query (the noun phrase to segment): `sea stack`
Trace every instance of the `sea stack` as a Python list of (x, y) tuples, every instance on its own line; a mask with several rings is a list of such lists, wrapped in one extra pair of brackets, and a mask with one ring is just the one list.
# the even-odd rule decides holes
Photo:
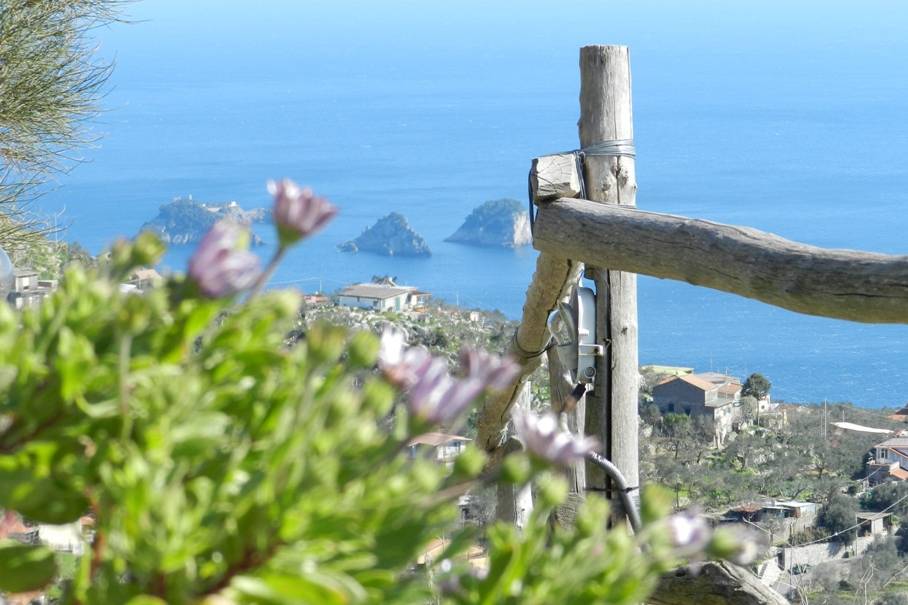
[(396, 212), (392, 212), (379, 220), (372, 226), (365, 230), (359, 237), (339, 245), (339, 249), (345, 252), (368, 252), (385, 256), (424, 257), (431, 256), (431, 252), (424, 238), (414, 231), (404, 216)]
[[(209, 204), (196, 201), (191, 198), (178, 197), (169, 203), (160, 206), (158, 216), (142, 225), (140, 230), (155, 232), (166, 244), (181, 245), (198, 243), (216, 222), (223, 220), (229, 220), (245, 225), (264, 222), (270, 218), (270, 213), (264, 209), (243, 210), (235, 200), (222, 204)], [(252, 245), (259, 245), (263, 243), (259, 236), (252, 233)]]
[(486, 202), (475, 208), (456, 232), (449, 237), (445, 241), (477, 246), (490, 247), (517, 248), (532, 243), (528, 213), (524, 205), (515, 199), (504, 198)]

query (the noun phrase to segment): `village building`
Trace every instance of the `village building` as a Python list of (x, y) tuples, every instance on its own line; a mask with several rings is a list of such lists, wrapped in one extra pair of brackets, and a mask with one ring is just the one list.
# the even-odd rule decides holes
[(427, 303), (430, 295), (411, 286), (399, 286), (392, 283), (362, 283), (345, 287), (338, 293), (337, 300), (339, 305), (348, 307), (369, 309), (381, 311), (398, 311), (417, 310), (424, 307)]
[(893, 414), (889, 416), (889, 420), (890, 419), (897, 422), (908, 422), (908, 403), (898, 410)]
[(57, 280), (41, 280), (37, 271), (24, 269), (15, 271), (12, 291), (8, 295), (8, 301), (15, 309), (21, 309), (38, 306), (44, 298), (52, 293), (57, 287)]
[(133, 271), (130, 275), (127, 283), (134, 286), (140, 291), (144, 291), (156, 286), (163, 282), (163, 278), (159, 272), (153, 268), (140, 268)]
[(898, 461), (878, 460), (875, 459), (867, 464), (867, 475), (864, 480), (865, 485), (865, 489), (884, 483), (892, 481), (903, 481), (908, 480), (908, 470), (902, 469)]
[(866, 480), (870, 486), (876, 485), (889, 481), (905, 481), (908, 477), (908, 437), (893, 437), (873, 446), (873, 460), (869, 462), (867, 467), (868, 473)]
[(307, 305), (314, 306), (319, 306), (326, 305), (330, 303), (330, 298), (319, 292), (314, 294), (304, 294), (304, 301)]
[(804, 501), (768, 499), (763, 501), (746, 503), (728, 510), (719, 520), (720, 523), (740, 523), (747, 525), (754, 526), (768, 535), (772, 544), (780, 544), (789, 542), (797, 535), (815, 526), (820, 506), (816, 503)]
[(891, 512), (877, 512), (861, 511), (856, 513), (857, 535), (858, 537), (875, 536), (873, 537), (884, 535), (891, 533), (893, 522)]
[(717, 446), (723, 445), (731, 432), (736, 429), (743, 418), (740, 402), (741, 398), (742, 384), (736, 378), (723, 374), (711, 372), (696, 374), (684, 374), (664, 380), (653, 388), (653, 403), (659, 407), (661, 414), (674, 413), (705, 417), (711, 421), (715, 432), (715, 441)]

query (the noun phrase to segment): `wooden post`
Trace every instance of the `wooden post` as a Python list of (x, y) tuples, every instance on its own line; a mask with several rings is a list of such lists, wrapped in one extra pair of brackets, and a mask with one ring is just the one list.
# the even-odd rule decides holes
[[(547, 353), (551, 405), (552, 411), (558, 415), (561, 430), (576, 435), (583, 435), (585, 428), (585, 396), (578, 401), (574, 399), (570, 372), (562, 366), (557, 351), (552, 347)], [(569, 492), (567, 500), (554, 511), (554, 521), (559, 524), (568, 526), (574, 523), (576, 512), (586, 493), (586, 483), (585, 464), (581, 461), (567, 470)]]
[[(520, 488), (499, 481), (497, 488), (496, 519), (512, 524), (521, 529), (525, 527), (533, 508), (532, 489), (530, 483)], [(528, 411), (531, 406), (531, 383), (527, 381), (521, 386), (517, 400), (514, 405)], [(522, 447), (519, 441), (512, 437), (502, 447), (506, 452), (519, 451)]]
[[(618, 467), (631, 487), (639, 488), (638, 455), (638, 361), (636, 275), (595, 267), (590, 272), (597, 289), (597, 342), (606, 347), (604, 356), (597, 361), (597, 375), (593, 391), (587, 395), (586, 418), (586, 433), (601, 439), (606, 457)], [(627, 47), (594, 45), (581, 48), (580, 59), (581, 80), (579, 133), (581, 148), (608, 141), (633, 139), (631, 77)], [(587, 196), (590, 200), (605, 203), (635, 206), (636, 189), (635, 162), (633, 157), (619, 156), (587, 155), (584, 161), (584, 174)], [(620, 498), (608, 491), (610, 486), (603, 471), (595, 465), (587, 464), (587, 489), (606, 493), (616, 509), (620, 508)]]

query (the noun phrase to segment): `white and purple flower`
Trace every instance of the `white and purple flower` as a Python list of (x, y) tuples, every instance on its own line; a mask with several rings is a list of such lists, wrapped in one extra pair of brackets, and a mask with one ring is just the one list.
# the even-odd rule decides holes
[(456, 377), (451, 375), (445, 359), (433, 357), (424, 347), (407, 347), (403, 332), (394, 328), (387, 328), (382, 335), (379, 356), (379, 367), (388, 380), (406, 392), (408, 409), (417, 419), (433, 424), (447, 424), (463, 414), (472, 402), (488, 388), (501, 389), (518, 373), (517, 365), (508, 359), (482, 352), (466, 351), (462, 354), (464, 376)]
[(307, 237), (323, 228), (337, 213), (337, 208), (324, 198), (315, 195), (310, 188), (300, 188), (296, 183), (289, 179), (284, 179), (280, 181), (269, 181), (267, 187), (270, 194), (274, 197), (273, 218), (278, 230), (280, 242), (283, 246), (291, 245), (299, 240)]
[(566, 467), (583, 460), (587, 454), (597, 448), (598, 444), (596, 440), (588, 437), (578, 437), (560, 430), (555, 416), (550, 413), (538, 416), (530, 412), (516, 407), (512, 413), (518, 439), (522, 442), (526, 450), (532, 455), (546, 462), (560, 466)]
[(713, 531), (703, 516), (692, 510), (685, 510), (669, 516), (665, 521), (670, 544), (679, 556), (688, 557), (705, 551), (713, 536)]
[(253, 285), (261, 273), (258, 257), (247, 250), (249, 234), (247, 229), (231, 221), (220, 221), (214, 225), (202, 240), (189, 261), (188, 270), (189, 277), (195, 282), (204, 296), (211, 298), (230, 296), (248, 288)]

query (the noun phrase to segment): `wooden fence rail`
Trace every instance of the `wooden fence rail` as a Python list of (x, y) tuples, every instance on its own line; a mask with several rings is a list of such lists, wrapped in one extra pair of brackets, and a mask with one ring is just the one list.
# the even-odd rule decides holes
[(544, 253), (553, 253), (595, 266), (683, 281), (736, 294), (802, 313), (869, 323), (908, 323), (908, 257), (835, 249), (826, 249), (795, 242), (753, 229), (599, 203), (581, 199), (562, 198), (552, 202), (540, 203), (534, 231), (534, 246)]

